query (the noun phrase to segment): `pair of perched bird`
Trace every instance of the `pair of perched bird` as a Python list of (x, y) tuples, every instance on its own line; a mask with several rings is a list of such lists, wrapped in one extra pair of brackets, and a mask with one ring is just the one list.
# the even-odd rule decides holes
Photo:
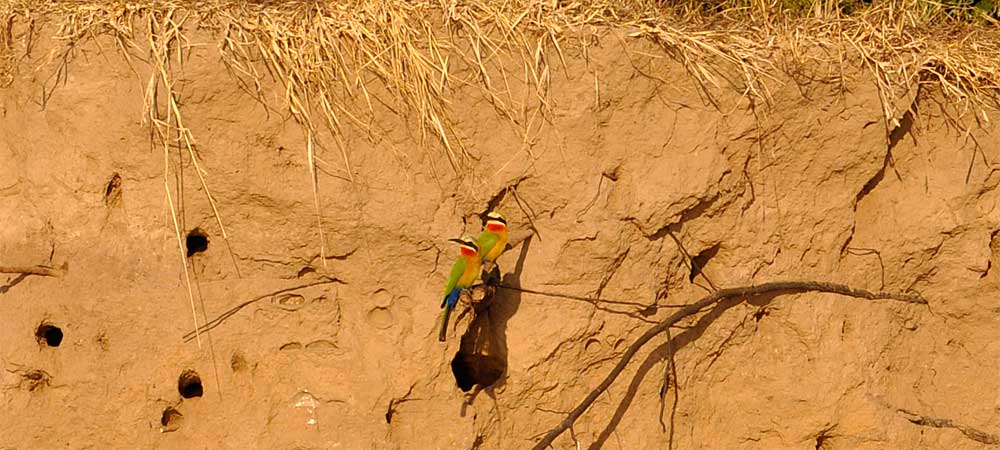
[(482, 232), (476, 240), (466, 237), (450, 240), (459, 244), (460, 248), (460, 256), (453, 266), (444, 293), (442, 304), (443, 309), (439, 334), (439, 341), (446, 341), (447, 325), (451, 312), (457, 304), (462, 291), (471, 287), (480, 275), (481, 268), (484, 263), (492, 265), (505, 249), (508, 241), (508, 233), (506, 220), (502, 215), (496, 212), (489, 212), (486, 217)]

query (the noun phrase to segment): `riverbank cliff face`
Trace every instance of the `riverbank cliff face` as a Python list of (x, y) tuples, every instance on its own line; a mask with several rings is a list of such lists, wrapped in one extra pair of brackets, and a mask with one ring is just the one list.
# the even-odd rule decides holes
[[(171, 77), (183, 128), (158, 136), (147, 107), (165, 118), (171, 105), (162, 88), (149, 105), (150, 64), (123, 58), (110, 37), (82, 43), (57, 84), (47, 71), (33, 71), (58, 44), (42, 39), (0, 93), (0, 267), (56, 267), (58, 276), (4, 274), (0, 279), (0, 448), (528, 449), (606, 377), (630, 344), (649, 327), (714, 289), (788, 280), (827, 281), (867, 290), (918, 293), (928, 306), (823, 294), (775, 295), (722, 303), (652, 340), (554, 448), (654, 449), (978, 449), (1000, 444), (1000, 239), (1000, 175), (992, 169), (1000, 148), (995, 122), (957, 117), (933, 88), (898, 100), (899, 117), (887, 122), (874, 78), (859, 64), (846, 63), (838, 83), (787, 73), (766, 81), (770, 101), (752, 103), (739, 91), (704, 87), (676, 60), (653, 56), (653, 45), (602, 35), (584, 52), (566, 47), (564, 65), (550, 67), (545, 108), (526, 107), (513, 123), (496, 105), (533, 95), (522, 73), (508, 74), (509, 96), (490, 98), (474, 85), (451, 85), (449, 149), (407, 109), (394, 110), (386, 88), (354, 93), (369, 127), (344, 127), (338, 141), (323, 126), (308, 134), (283, 105), (286, 91), (278, 80), (256, 88), (238, 83), (221, 58), (211, 31), (193, 32)], [(445, 343), (437, 342), (436, 324), (445, 279), (459, 250), (447, 239), (480, 232), (480, 217), (491, 208), (504, 214), (519, 241), (499, 259), (503, 285), (494, 298), (485, 334), (506, 365), (500, 380), (482, 392), (459, 390), (451, 363), (473, 315), (460, 316)], [(456, 63), (452, 76), (474, 78), (469, 67)], [(210, 330), (195, 334), (192, 310)]]

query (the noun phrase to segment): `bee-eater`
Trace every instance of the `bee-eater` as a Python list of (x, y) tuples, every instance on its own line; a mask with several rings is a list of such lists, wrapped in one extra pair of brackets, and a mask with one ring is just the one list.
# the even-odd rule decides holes
[(504, 251), (508, 241), (508, 236), (507, 223), (505, 219), (500, 213), (494, 212), (489, 212), (483, 230), (477, 239), (477, 244), (480, 250), (481, 260), (485, 263), (493, 264), (496, 260)]
[(461, 292), (471, 287), (480, 274), (481, 262), (478, 245), (470, 238), (466, 237), (461, 239), (451, 239), (460, 245), (460, 256), (453, 266), (445, 289), (441, 307), (444, 308), (439, 335), (439, 341), (446, 341), (447, 327), (450, 314), (458, 302)]

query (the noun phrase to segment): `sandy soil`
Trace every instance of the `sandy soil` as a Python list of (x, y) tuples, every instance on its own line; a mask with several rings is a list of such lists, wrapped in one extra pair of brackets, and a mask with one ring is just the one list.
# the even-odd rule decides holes
[[(843, 85), (781, 79), (772, 84), (773, 104), (755, 114), (738, 93), (721, 93), (712, 106), (680, 65), (662, 57), (625, 65), (620, 41), (609, 37), (590, 49), (589, 61), (567, 49), (567, 69), (554, 75), (548, 123), (536, 116), (526, 137), (473, 88), (452, 92), (457, 131), (468, 147), (470, 171), (455, 172), (437, 142), (422, 146), (420, 129), (386, 110), (371, 135), (355, 130), (345, 140), (354, 181), (331, 175), (343, 160), (329, 139), (320, 149), (319, 191), (325, 259), (313, 199), (303, 132), (282, 108), (267, 108), (232, 81), (212, 44), (194, 47), (177, 86), (186, 123), (196, 138), (198, 160), (229, 239), (224, 238), (191, 158), (181, 147), (168, 151), (171, 193), (183, 232), (203, 231), (208, 247), (186, 259), (199, 322), (213, 320), (197, 342), (178, 242), (164, 188), (164, 151), (151, 140), (142, 100), (148, 73), (93, 44), (80, 49), (63, 84), (42, 104), (48, 73), (21, 70), (0, 97), (0, 266), (66, 266), (60, 277), (0, 275), (0, 449), (165, 449), (528, 449), (604, 378), (629, 343), (658, 320), (716, 288), (795, 279), (839, 282), (863, 289), (921, 293), (929, 307), (822, 294), (775, 296), (725, 304), (672, 330), (673, 343), (659, 336), (555, 446), (559, 449), (979, 449), (1000, 444), (1000, 331), (997, 327), (1000, 251), (999, 175), (990, 169), (1000, 145), (993, 121), (967, 135), (947, 125), (935, 92), (926, 92), (889, 141), (873, 81), (859, 68)], [(556, 295), (499, 290), (482, 331), (507, 369), (489, 389), (462, 392), (450, 366), (471, 316), (463, 316), (446, 344), (435, 339), (440, 292), (456, 249), (447, 239), (476, 231), (492, 199), (516, 232), (538, 231), (500, 258), (504, 284)], [(282, 105), (281, 87), (265, 86), (268, 103)], [(665, 371), (671, 374), (661, 409)]]

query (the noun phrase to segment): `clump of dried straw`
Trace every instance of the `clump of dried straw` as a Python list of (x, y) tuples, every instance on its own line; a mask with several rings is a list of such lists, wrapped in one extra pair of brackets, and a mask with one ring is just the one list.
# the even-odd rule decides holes
[[(564, 49), (572, 47), (585, 53), (591, 37), (612, 34), (655, 43), (665, 55), (683, 64), (711, 100), (719, 90), (737, 90), (756, 108), (770, 102), (770, 88), (800, 67), (820, 67), (827, 74), (817, 80), (836, 84), (861, 69), (871, 72), (880, 93), (887, 135), (897, 124), (919, 86), (945, 95), (956, 114), (950, 118), (956, 124), (989, 120), (987, 111), (997, 107), (1000, 88), (1000, 36), (995, 21), (973, 9), (924, 0), (884, 0), (867, 5), (855, 0), (731, 0), (718, 2), (634, 0), (377, 0), (309, 1), (76, 1), (11, 0), (0, 6), (0, 88), (11, 84), (41, 39), (51, 39), (50, 53), (40, 68), (49, 74), (42, 96), (43, 104), (66, 78), (77, 47), (102, 36), (114, 43), (125, 64), (148, 75), (143, 119), (165, 154), (164, 181), (169, 196), (170, 148), (179, 148), (192, 162), (225, 239), (223, 221), (198, 158), (195, 138), (176, 100), (174, 81), (191, 49), (192, 29), (211, 30), (223, 59), (238, 84), (265, 103), (269, 86), (284, 87), (283, 106), (303, 128), (323, 255), (326, 259), (316, 171), (318, 163), (343, 180), (354, 181), (350, 154), (342, 137), (348, 125), (372, 133), (376, 107), (392, 110), (420, 128), (422, 143), (438, 141), (455, 173), (463, 173), (471, 158), (455, 130), (450, 108), (456, 88), (474, 86), (526, 139), (537, 117), (549, 114), (547, 95), (554, 71), (566, 66)], [(316, 149), (326, 149), (329, 141), (341, 160), (336, 166), (319, 158)], [(367, 108), (356, 109), (358, 98)]]
[[(455, 133), (449, 107), (456, 86), (477, 85), (501, 115), (527, 133), (532, 112), (545, 114), (547, 89), (554, 69), (564, 65), (564, 46), (586, 47), (587, 37), (612, 31), (656, 43), (667, 55), (681, 62), (708, 92), (722, 88), (735, 89), (761, 104), (769, 100), (768, 83), (795, 65), (823, 65), (830, 71), (829, 82), (861, 66), (871, 72), (878, 85), (888, 126), (903, 113), (897, 103), (919, 85), (933, 84), (958, 107), (959, 114), (972, 113), (982, 118), (989, 107), (996, 106), (1000, 49), (996, 23), (974, 9), (925, 0), (886, 0), (867, 6), (858, 1), (801, 1), (731, 0), (711, 3), (693, 1), (611, 0), (579, 1), (551, 0), (374, 0), (263, 2), (208, 1), (56, 2), (21, 0), (0, 7), (0, 81), (11, 80), (21, 57), (29, 51), (45, 23), (54, 25), (51, 87), (63, 81), (75, 46), (101, 35), (112, 35), (127, 63), (135, 64), (135, 55), (147, 55), (155, 73), (146, 96), (147, 114), (159, 114), (152, 106), (161, 94), (172, 124), (162, 124), (150, 115), (150, 123), (162, 133), (172, 128), (187, 145), (193, 138), (171, 102), (171, 78), (184, 60), (188, 30), (196, 27), (214, 30), (219, 48), (235, 79), (263, 101), (265, 84), (280, 83), (286, 92), (284, 105), (303, 127), (310, 146), (324, 132), (341, 155), (337, 175), (353, 181), (349, 152), (341, 138), (348, 123), (370, 132), (375, 105), (379, 103), (419, 124), (423, 139), (432, 136), (442, 145), (454, 170), (460, 171), (469, 156)], [(533, 98), (515, 98), (510, 81), (527, 86)], [(356, 98), (362, 98), (369, 111), (352, 108)], [(458, 63), (474, 71), (455, 74)]]

